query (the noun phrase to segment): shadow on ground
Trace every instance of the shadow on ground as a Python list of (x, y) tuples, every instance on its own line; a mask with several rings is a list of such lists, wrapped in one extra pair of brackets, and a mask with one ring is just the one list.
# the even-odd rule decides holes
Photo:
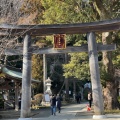
[[(48, 108), (42, 108), (35, 110), (31, 110), (31, 115), (29, 116), (33, 118), (44, 117), (49, 117), (51, 115), (51, 111), (50, 108), (46, 107)], [(11, 110), (6, 110), (2, 111), (1, 109), (0, 114), (0, 119), (9, 119), (7, 118), (11, 119), (15, 119), (20, 118), (20, 109), (19, 111)]]

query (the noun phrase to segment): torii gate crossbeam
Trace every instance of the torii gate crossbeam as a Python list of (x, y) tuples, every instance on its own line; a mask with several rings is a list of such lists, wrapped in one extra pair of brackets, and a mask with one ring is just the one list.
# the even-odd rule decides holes
[(119, 30), (120, 28), (120, 18), (112, 20), (99, 21), (99, 22), (84, 23), (80, 23), (68, 24), (61, 24), (45, 25), (21, 25), (5, 24), (1, 24), (0, 27), (0, 35), (3, 36), (10, 35), (14, 36), (16, 35), (20, 36), (28, 34), (32, 36), (42, 36), (46, 35), (61, 34), (84, 34), (90, 32), (97, 32), (101, 33), (102, 32), (106, 32), (110, 31)]

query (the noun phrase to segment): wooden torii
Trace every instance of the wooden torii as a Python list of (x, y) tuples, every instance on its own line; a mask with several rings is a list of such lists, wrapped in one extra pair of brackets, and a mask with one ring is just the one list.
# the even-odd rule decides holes
[[(21, 114), (20, 118), (29, 118), (30, 114), (31, 86), (31, 57), (32, 53), (39, 54), (43, 54), (60, 53), (79, 52), (88, 52), (89, 56), (89, 61), (91, 78), (92, 86), (93, 97), (94, 111), (93, 119), (105, 118), (104, 108), (103, 101), (102, 90), (100, 81), (100, 77), (98, 61), (98, 51), (111, 51), (116, 49), (116, 45), (100, 45), (96, 43), (96, 40), (95, 33), (109, 32), (110, 31), (120, 30), (120, 18), (117, 19), (101, 21), (97, 22), (86, 23), (68, 24), (64, 24), (44, 25), (15, 25), (1, 24), (0, 27), (0, 35), (3, 36), (9, 35), (16, 36), (25, 36), (23, 50), (19, 47), (15, 49), (14, 50), (10, 49), (6, 51), (6, 54), (12, 55), (19, 54), (23, 54), (23, 64), (22, 83), (22, 99)], [(52, 48), (31, 49), (31, 36), (40, 36), (58, 34), (84, 34), (87, 33), (87, 37), (88, 45), (86, 46), (68, 47), (64, 50), (55, 50)]]

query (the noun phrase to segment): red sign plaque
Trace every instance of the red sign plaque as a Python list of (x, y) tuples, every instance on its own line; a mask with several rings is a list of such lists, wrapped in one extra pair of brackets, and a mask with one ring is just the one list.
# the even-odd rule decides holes
[(58, 35), (54, 35), (54, 47), (53, 45), (54, 49), (65, 49), (66, 47), (66, 45), (65, 34), (56, 34)]

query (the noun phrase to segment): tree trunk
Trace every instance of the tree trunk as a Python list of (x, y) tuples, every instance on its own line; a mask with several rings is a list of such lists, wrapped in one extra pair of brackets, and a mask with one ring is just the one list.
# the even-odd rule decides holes
[[(115, 72), (112, 61), (112, 52), (110, 52), (104, 51), (103, 54), (103, 64), (105, 68), (105, 72), (107, 73), (106, 81), (106, 85), (103, 91), (105, 92), (103, 92), (104, 98), (104, 105), (105, 109), (114, 109), (119, 107), (117, 97), (117, 84), (115, 80)], [(99, 15), (101, 20), (108, 19), (112, 18), (111, 17), (111, 13), (110, 15), (111, 11), (110, 10), (108, 11), (103, 4), (102, 1), (98, 0), (95, 0), (93, 5), (94, 5), (95, 8)], [(112, 37), (110, 32), (106, 32), (102, 33), (102, 43), (105, 44), (111, 44), (112, 42)], [(111, 2), (113, 2), (112, 0)]]
[[(105, 92), (103, 92), (104, 98), (104, 105), (105, 109), (114, 109), (119, 108), (119, 103), (117, 99), (117, 90), (118, 86), (117, 88), (117, 83), (114, 76), (115, 76), (115, 72), (114, 72), (115, 70), (113, 66), (112, 59), (112, 52), (110, 52), (104, 51), (103, 54), (103, 63), (105, 67), (105, 72), (106, 70), (107, 76), (106, 85), (103, 91)], [(107, 32), (105, 33), (103, 33), (102, 36), (102, 40), (103, 44), (107, 44), (111, 43), (112, 39), (111, 34)]]
[(104, 105), (105, 109), (109, 109), (108, 110), (112, 109), (116, 109), (120, 108), (119, 101), (118, 103), (117, 96), (117, 88), (116, 90), (117, 86), (116, 83), (113, 81), (109, 81), (111, 82), (106, 82), (106, 86), (103, 91), (104, 99)]

